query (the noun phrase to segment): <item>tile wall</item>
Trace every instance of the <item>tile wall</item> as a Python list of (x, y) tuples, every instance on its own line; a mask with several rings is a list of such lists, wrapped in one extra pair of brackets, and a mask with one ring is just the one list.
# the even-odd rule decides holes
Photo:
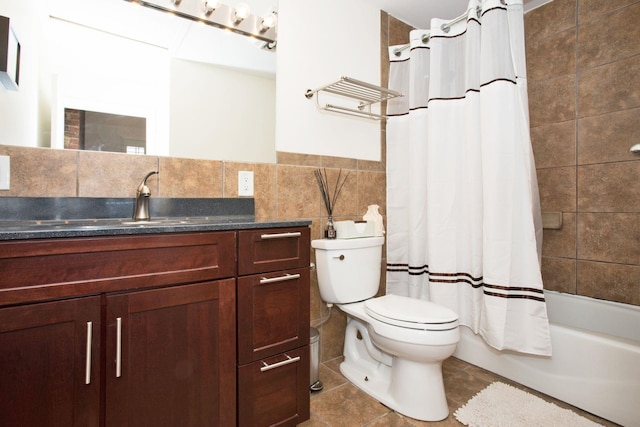
[(525, 19), (531, 134), (538, 175), (542, 210), (546, 212), (563, 212), (562, 230), (544, 230), (542, 271), (546, 288), (569, 293), (640, 305), (640, 155), (629, 153), (630, 146), (640, 142), (640, 2), (629, 0), (604, 1), (594, 0), (555, 0), (526, 14)]

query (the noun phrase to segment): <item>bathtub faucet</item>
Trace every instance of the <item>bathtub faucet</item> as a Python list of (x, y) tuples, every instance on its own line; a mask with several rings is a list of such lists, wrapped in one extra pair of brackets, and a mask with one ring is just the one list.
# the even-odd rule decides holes
[(145, 176), (139, 185), (136, 192), (136, 204), (135, 211), (133, 219), (136, 221), (150, 221), (149, 204), (149, 199), (151, 195), (149, 188), (146, 183), (147, 179), (152, 175), (159, 174), (159, 171), (151, 171)]

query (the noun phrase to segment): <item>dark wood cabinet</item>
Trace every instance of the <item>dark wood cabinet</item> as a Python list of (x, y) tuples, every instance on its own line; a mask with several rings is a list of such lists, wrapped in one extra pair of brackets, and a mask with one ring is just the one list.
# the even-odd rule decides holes
[(100, 338), (101, 322), (99, 297), (88, 297), (0, 309), (0, 426), (36, 426), (41, 427), (98, 426), (100, 402)]
[(309, 297), (309, 228), (280, 230), (255, 230), (239, 232), (239, 274), (237, 290), (238, 337), (238, 426), (293, 426), (309, 419), (309, 386), (310, 382), (309, 347)]
[[(91, 238), (50, 239), (0, 242), (0, 425), (15, 426), (232, 426), (236, 424), (236, 258), (236, 235), (234, 231)], [(37, 301), (60, 299), (52, 302)]]
[(309, 418), (309, 227), (181, 233), (0, 241), (0, 426), (169, 427), (295, 425)]
[(231, 368), (235, 362), (235, 279), (226, 280), (106, 296), (106, 422), (106, 426), (230, 426), (235, 424), (235, 392), (236, 378)]

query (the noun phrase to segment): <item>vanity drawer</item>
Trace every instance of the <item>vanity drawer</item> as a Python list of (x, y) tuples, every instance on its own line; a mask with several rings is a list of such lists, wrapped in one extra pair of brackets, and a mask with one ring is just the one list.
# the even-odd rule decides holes
[(310, 232), (308, 227), (296, 227), (298, 228), (249, 230), (242, 230), (238, 232), (238, 275), (245, 275), (304, 267), (309, 267), (310, 261)]
[(249, 427), (272, 426), (294, 426), (309, 418), (310, 407), (309, 392), (309, 345), (269, 358), (264, 359), (242, 366), (238, 367), (238, 425)]
[(28, 240), (0, 242), (0, 306), (14, 304), (150, 287), (155, 287), (212, 280), (235, 276), (235, 259), (236, 237), (233, 231), (220, 232), (155, 234), (136, 236), (118, 236)]
[(310, 298), (309, 283), (309, 267), (280, 272), (242, 277), (238, 278), (237, 292), (238, 362), (241, 365), (309, 344), (309, 302)]

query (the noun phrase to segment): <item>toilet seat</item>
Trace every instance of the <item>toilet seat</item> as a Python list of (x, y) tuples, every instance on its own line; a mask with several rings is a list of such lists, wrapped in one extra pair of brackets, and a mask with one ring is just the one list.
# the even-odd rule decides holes
[(444, 331), (454, 329), (458, 327), (458, 315), (451, 310), (443, 306), (438, 305), (428, 301), (422, 300), (390, 294), (365, 301), (365, 310), (368, 315), (377, 320), (385, 323), (405, 328), (421, 330), (438, 331)]

